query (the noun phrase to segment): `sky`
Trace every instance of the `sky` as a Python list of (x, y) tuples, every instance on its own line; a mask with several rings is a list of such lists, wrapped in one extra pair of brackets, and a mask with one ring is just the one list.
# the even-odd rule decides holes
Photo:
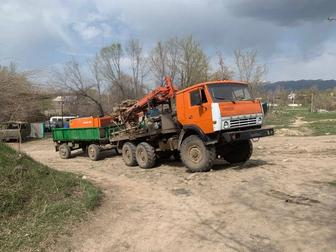
[(214, 59), (216, 51), (222, 51), (227, 63), (233, 65), (233, 51), (238, 48), (258, 50), (258, 63), (267, 65), (269, 70), (266, 79), (271, 81), (307, 79), (336, 79), (336, 22), (327, 21), (327, 17), (336, 17), (336, 0), (165, 0), (53, 0), (0, 0), (0, 64), (4, 65), (11, 61), (16, 62), (20, 69), (29, 70), (37, 69), (43, 71), (59, 66), (73, 58), (85, 60), (95, 55), (102, 47), (117, 41), (124, 42), (133, 39), (139, 39), (147, 53), (156, 43), (177, 36), (181, 37), (191, 35), (199, 41), (206, 52)]

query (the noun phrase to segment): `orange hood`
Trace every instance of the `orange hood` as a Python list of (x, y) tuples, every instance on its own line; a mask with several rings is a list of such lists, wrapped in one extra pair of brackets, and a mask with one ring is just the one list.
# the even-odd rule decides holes
[(253, 101), (248, 100), (250, 101), (246, 101), (226, 102), (220, 102), (219, 105), (222, 118), (223, 117), (241, 115), (253, 114), (262, 113), (262, 107), (260, 101), (256, 100), (251, 100)]

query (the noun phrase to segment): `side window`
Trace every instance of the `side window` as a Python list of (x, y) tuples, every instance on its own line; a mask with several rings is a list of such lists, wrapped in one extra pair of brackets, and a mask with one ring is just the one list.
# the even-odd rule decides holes
[(191, 106), (194, 106), (202, 104), (207, 102), (206, 93), (205, 95), (205, 90), (203, 89), (198, 89), (196, 90), (191, 92), (190, 95)]
[(201, 99), (199, 89), (196, 90), (191, 92), (190, 95), (191, 106), (195, 106), (201, 104)]

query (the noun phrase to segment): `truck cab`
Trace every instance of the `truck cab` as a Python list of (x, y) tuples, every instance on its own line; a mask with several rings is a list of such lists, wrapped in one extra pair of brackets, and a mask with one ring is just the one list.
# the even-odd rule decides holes
[(245, 162), (251, 157), (253, 150), (252, 139), (274, 135), (274, 128), (263, 128), (264, 114), (263, 107), (260, 101), (252, 97), (247, 84), (242, 82), (232, 81), (215, 81), (197, 84), (180, 91), (176, 92), (176, 110), (177, 120), (181, 129), (179, 136), (178, 147), (183, 163), (188, 167), (190, 171), (208, 171), (211, 167), (216, 157), (220, 157), (232, 164)]
[(259, 100), (252, 98), (247, 83), (227, 81), (217, 81), (215, 82), (207, 82), (196, 85), (177, 92), (176, 96), (177, 120), (185, 127), (193, 127), (199, 130), (204, 134), (209, 134), (222, 131), (224, 132), (245, 129), (249, 129), (260, 128), (263, 122), (264, 118), (263, 108)]

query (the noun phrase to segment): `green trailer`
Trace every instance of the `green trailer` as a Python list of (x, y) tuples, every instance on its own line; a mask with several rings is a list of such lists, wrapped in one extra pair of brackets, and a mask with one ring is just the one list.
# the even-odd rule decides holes
[(98, 160), (100, 157), (100, 152), (105, 150), (109, 150), (115, 148), (115, 146), (111, 145), (109, 141), (110, 132), (114, 132), (118, 130), (118, 127), (114, 126), (115, 127), (93, 128), (54, 128), (52, 131), (52, 135), (55, 146), (56, 151), (58, 151), (61, 158), (64, 159), (70, 158), (71, 155), (71, 151), (81, 149), (88, 155), (91, 160)]

